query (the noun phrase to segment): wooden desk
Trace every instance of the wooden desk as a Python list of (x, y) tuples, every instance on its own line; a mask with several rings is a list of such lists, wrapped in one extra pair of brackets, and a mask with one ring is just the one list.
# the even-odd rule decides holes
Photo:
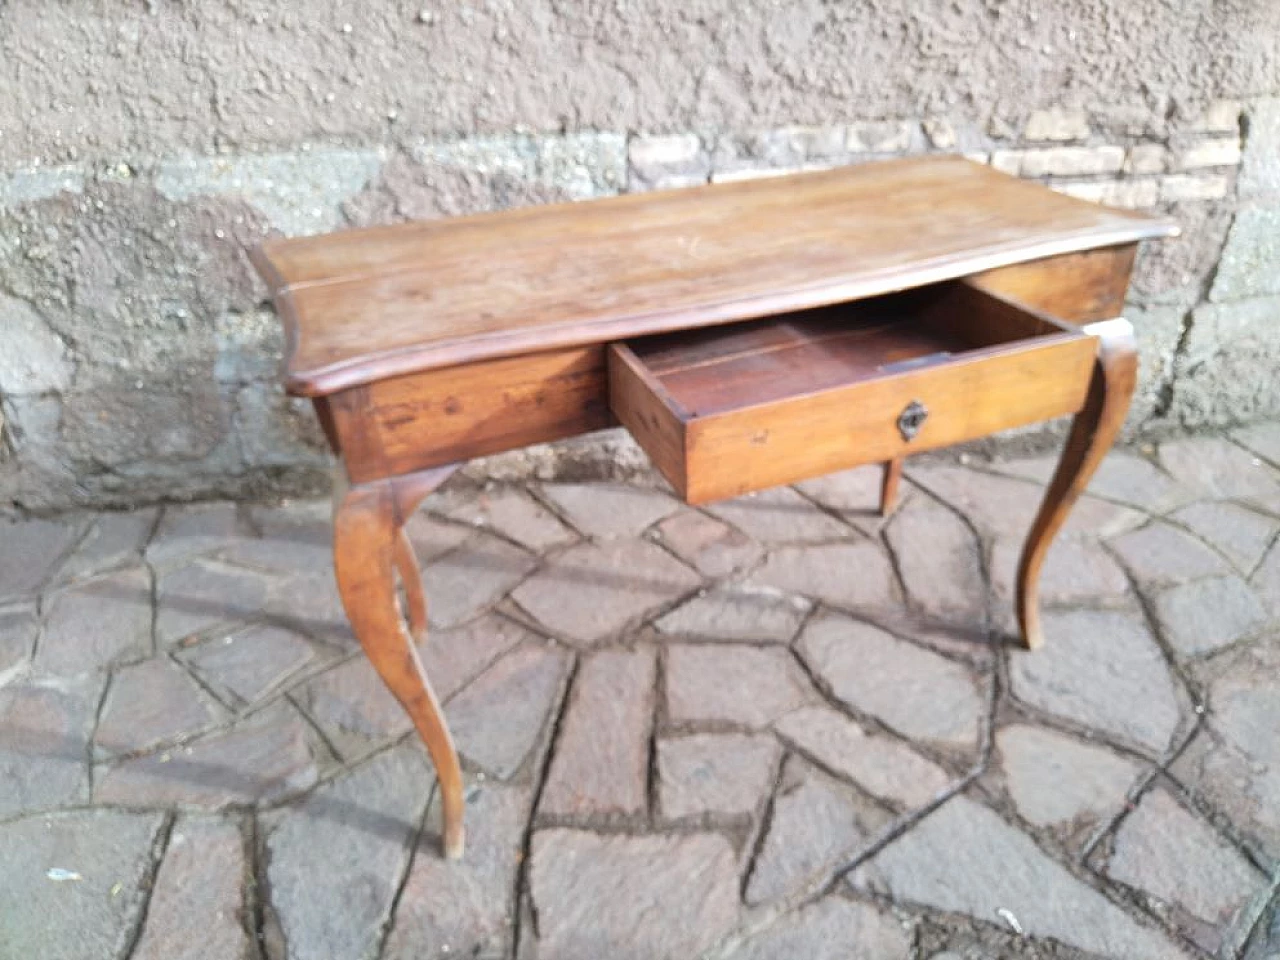
[[(462, 780), (455, 748), (412, 641), (426, 634), (426, 605), (416, 561), (401, 528), (423, 497), (468, 459), (624, 423), (684, 498), (696, 504), (871, 462), (887, 462), (886, 504), (905, 455), (1047, 418), (1075, 413), (1071, 434), (1025, 546), (1017, 578), (1017, 614), (1026, 645), (1041, 644), (1035, 585), (1048, 545), (1119, 430), (1136, 380), (1136, 354), (1129, 324), (1119, 318), (1138, 241), (1177, 232), (1165, 221), (1078, 201), (955, 157), (927, 157), (778, 178), (269, 242), (253, 252), (287, 330), (286, 383), (292, 393), (310, 397), (346, 476), (335, 509), (335, 564), (343, 603), (366, 654), (414, 722), (435, 763), (442, 791), (447, 856), (463, 852)], [(396, 598), (397, 570), (407, 594), (407, 633)]]

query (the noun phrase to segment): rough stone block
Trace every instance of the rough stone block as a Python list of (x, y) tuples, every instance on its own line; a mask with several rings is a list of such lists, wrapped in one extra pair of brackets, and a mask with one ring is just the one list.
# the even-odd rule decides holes
[(1245, 206), (1237, 214), (1228, 234), (1210, 294), (1211, 301), (1223, 301), (1280, 295), (1280, 202)]
[(1126, 154), (1123, 147), (1111, 145), (1102, 146), (1056, 147), (1021, 151), (1017, 169), (1019, 175), (1026, 177), (1102, 175), (1121, 172)]
[(1260, 298), (1202, 305), (1194, 311), (1183, 354), (1178, 360), (1170, 415), (1187, 427), (1221, 426), (1280, 416), (1280, 385), (1272, 375), (1280, 359), (1280, 295)]
[[(849, 125), (845, 133), (844, 149), (851, 153), (881, 153), (898, 154), (907, 152), (915, 145), (917, 124), (911, 121), (867, 121)], [(930, 134), (931, 141), (940, 149), (950, 149), (940, 145), (937, 139), (945, 139), (945, 134), (939, 123), (935, 123)], [(807, 157), (828, 156), (838, 153), (837, 149), (821, 154), (810, 152)]]
[(1242, 197), (1249, 197), (1280, 192), (1280, 96), (1253, 100), (1248, 109), (1248, 136), (1238, 183), (1239, 192)]
[(753, 814), (760, 808), (771, 786), (776, 769), (779, 747), (773, 739), (765, 735), (731, 734), (697, 734), (658, 740), (656, 761), (659, 783), (659, 802), (662, 816), (669, 819), (703, 816), (740, 817)]
[(1229, 191), (1229, 180), (1225, 175), (1205, 174), (1197, 175), (1179, 174), (1162, 177), (1159, 182), (1159, 196), (1162, 203), (1217, 200), (1226, 197)]
[(1168, 163), (1166, 147), (1162, 144), (1156, 143), (1136, 144), (1129, 149), (1124, 168), (1125, 174), (1136, 175), (1164, 173)]
[(1242, 106), (1239, 100), (1224, 100), (1212, 101), (1195, 117), (1187, 124), (1187, 128), (1196, 132), (1215, 133), (1238, 133)]
[(1172, 161), (1172, 170), (1194, 170), (1208, 168), (1238, 166), (1241, 161), (1241, 145), (1238, 137), (1205, 139), (1184, 144), (1173, 152)]
[(1030, 114), (1024, 129), (1024, 138), (1029, 141), (1067, 141), (1087, 139), (1091, 134), (1088, 113), (1084, 110), (1055, 107), (1047, 109), (1034, 111)]
[(583, 199), (616, 193), (626, 184), (627, 146), (625, 135), (611, 133), (519, 134), (508, 136), (425, 141), (414, 147), (413, 156), (420, 163), (486, 176), (500, 175), (522, 182), (557, 188), (573, 199)]
[(34, 166), (9, 172), (0, 178), (0, 210), (49, 199), (61, 193), (82, 194), (85, 186), (85, 174), (81, 168), (71, 165), (50, 166)]
[(1124, 180), (1116, 181), (1058, 182), (1052, 184), (1053, 190), (1081, 199), (1109, 206), (1132, 209), (1147, 208), (1155, 205), (1159, 198), (1159, 186), (1156, 180)]
[(0, 328), (4, 331), (5, 343), (0, 355), (0, 393), (8, 395), (35, 394), (66, 389), (70, 384), (75, 371), (75, 363), (66, 344), (26, 301), (0, 294)]
[(698, 178), (705, 180), (710, 171), (710, 158), (697, 134), (673, 134), (656, 136), (635, 136), (628, 143), (628, 158), (632, 172), (646, 185), (656, 186), (674, 177)]

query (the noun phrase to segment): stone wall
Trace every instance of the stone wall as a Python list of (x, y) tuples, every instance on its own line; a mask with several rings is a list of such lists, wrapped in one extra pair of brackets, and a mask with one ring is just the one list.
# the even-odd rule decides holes
[[(1280, 415), (1280, 60), (1280, 8), (1266, 3), (1170, 4), (1149, 0), (1082, 0), (1050, 6), (1029, 0), (968, 0), (944, 6), (889, 0), (853, 5), (755, 0), (660, 0), (604, 6), (591, 0), (414, 4), (317, 0), (298, 6), (228, 0), (60, 5), (14, 0), (0, 8), (0, 280), (0, 501), (31, 508), (290, 491), (324, 484), (326, 460), (309, 408), (283, 396), (276, 385), (280, 333), (243, 250), (264, 237), (776, 173), (924, 152), (958, 152), (1086, 199), (1173, 214), (1185, 236), (1142, 253), (1128, 311), (1142, 335), (1143, 381), (1129, 429), (1133, 437), (1211, 427)], [(635, 448), (609, 436), (497, 461), (484, 469), (550, 471), (635, 464)]]

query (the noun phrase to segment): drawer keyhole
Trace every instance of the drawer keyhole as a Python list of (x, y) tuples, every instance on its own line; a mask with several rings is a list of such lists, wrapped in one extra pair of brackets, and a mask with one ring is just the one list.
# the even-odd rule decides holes
[(928, 416), (928, 410), (919, 400), (913, 400), (903, 409), (897, 421), (899, 431), (905, 441), (911, 441), (917, 434)]

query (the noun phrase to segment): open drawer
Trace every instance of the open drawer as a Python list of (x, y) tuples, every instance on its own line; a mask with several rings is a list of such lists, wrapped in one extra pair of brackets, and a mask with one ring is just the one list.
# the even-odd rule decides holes
[(687, 502), (698, 504), (981, 437), (993, 432), (1076, 412), (1084, 405), (1096, 349), (1096, 338), (1053, 318), (958, 281), (889, 296), (732, 325), (611, 344), (607, 358), (611, 408)]

